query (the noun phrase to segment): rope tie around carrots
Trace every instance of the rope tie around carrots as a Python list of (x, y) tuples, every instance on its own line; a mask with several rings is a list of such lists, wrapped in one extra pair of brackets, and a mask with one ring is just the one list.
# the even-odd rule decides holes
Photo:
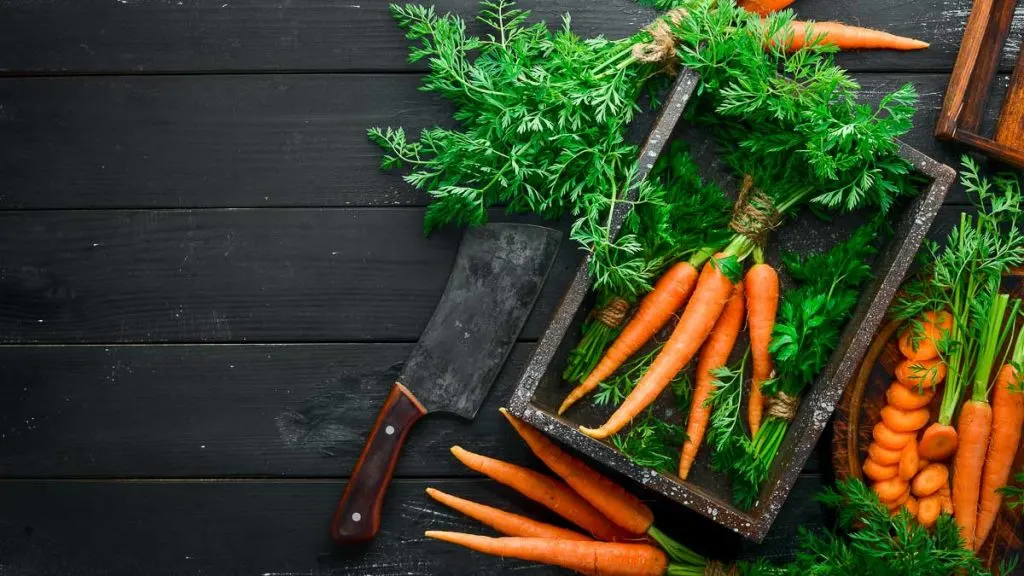
[(632, 49), (632, 56), (638, 61), (644, 63), (663, 63), (667, 69), (672, 69), (674, 62), (676, 39), (671, 30), (671, 25), (680, 22), (687, 14), (686, 9), (678, 8), (669, 11), (646, 28), (647, 32), (652, 36), (651, 41), (635, 44)]
[(708, 560), (704, 572), (704, 576), (734, 576), (737, 572), (735, 566), (725, 564), (716, 560)]
[(610, 328), (615, 329), (621, 326), (630, 308), (629, 302), (622, 298), (617, 297), (612, 299), (609, 303), (599, 309), (595, 309), (593, 313), (597, 321)]
[(800, 401), (799, 396), (791, 396), (779, 391), (774, 395), (767, 398), (767, 402), (766, 410), (768, 415), (787, 421), (791, 421), (794, 417), (799, 407)]
[(782, 215), (774, 205), (770, 196), (754, 186), (752, 179), (748, 174), (744, 179), (736, 202), (734, 206), (733, 215), (729, 225), (731, 229), (741, 235), (746, 237), (759, 246), (763, 246), (767, 239), (768, 234), (781, 223)]

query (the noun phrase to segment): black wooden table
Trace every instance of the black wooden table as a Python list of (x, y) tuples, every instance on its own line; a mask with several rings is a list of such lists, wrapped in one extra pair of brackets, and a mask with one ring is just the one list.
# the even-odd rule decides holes
[[(530, 456), (497, 414), (580, 255), (568, 243), (509, 363), (474, 423), (435, 417), (414, 430), (387, 501), (382, 535), (360, 550), (337, 550), (327, 537), (330, 516), (377, 408), (441, 294), (460, 234), (458, 230), (422, 236), (423, 196), (376, 168), (380, 154), (364, 137), (366, 126), (394, 124), (415, 128), (450, 122), (447, 104), (417, 90), (422, 68), (406, 64), (406, 43), (380, 0), (0, 0), (0, 576), (135, 574), (486, 574), (512, 570), (545, 575), (552, 570), (472, 554), (422, 538), (424, 528), (479, 529), (425, 498), (426, 485), (532, 514), (539, 512), (503, 488), (470, 475), (447, 454), (453, 444), (535, 466)], [(913, 80), (922, 96), (911, 144), (952, 165), (958, 153), (930, 137), (970, 0), (848, 1), (798, 0), (801, 16), (874, 26), (934, 42), (925, 52), (842, 55), (871, 98)], [(702, 552), (721, 557), (786, 556), (798, 526), (819, 526), (827, 520), (812, 496), (830, 477), (826, 437), (763, 546), (753, 546), (678, 506), (655, 500), (659, 523)], [(567, 10), (581, 33), (628, 34), (651, 20), (653, 13), (626, 0), (523, 1), (549, 22)], [(957, 188), (936, 227), (947, 230), (965, 200)], [(475, 12), (470, 0), (437, 0), (440, 9)], [(1015, 54), (1005, 54), (999, 84), (1004, 89)]]

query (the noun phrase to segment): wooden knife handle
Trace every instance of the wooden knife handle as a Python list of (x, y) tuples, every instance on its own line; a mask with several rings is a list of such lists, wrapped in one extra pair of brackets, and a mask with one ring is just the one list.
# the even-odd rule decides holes
[(340, 544), (364, 542), (373, 538), (379, 530), (382, 502), (407, 434), (413, 424), (427, 412), (403, 384), (395, 382), (368, 437), (336, 510), (332, 524), (332, 537)]

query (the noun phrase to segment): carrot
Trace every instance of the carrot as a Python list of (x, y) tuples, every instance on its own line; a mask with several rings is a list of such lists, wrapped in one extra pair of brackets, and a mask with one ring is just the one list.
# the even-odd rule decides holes
[(952, 327), (952, 315), (944, 311), (940, 312), (930, 311), (909, 323), (900, 336), (898, 342), (901, 353), (910, 360), (929, 360), (939, 356), (939, 342), (948, 335)]
[(935, 394), (933, 390), (924, 390), (922, 394), (917, 390), (902, 385), (898, 382), (894, 382), (888, 389), (886, 393), (886, 399), (888, 404), (901, 410), (908, 411), (923, 408), (929, 404)]
[(698, 356), (697, 375), (679, 467), (679, 477), (686, 479), (695, 459), (709, 421), (711, 409), (707, 402), (716, 381), (713, 371), (724, 366), (727, 362), (742, 326), (744, 317), (744, 291), (742, 282), (736, 285), (730, 299), (707, 339)]
[[(1011, 388), (1020, 386), (1021, 378), (1012, 364), (1006, 364), (1001, 369), (995, 381), (992, 403), (992, 431), (985, 462), (981, 486), (979, 510), (976, 528), (975, 548), (980, 548), (993, 526), (1002, 501), (1002, 493), (997, 490), (1007, 484), (1019, 446), (1024, 425), (1024, 393)], [(1024, 357), (1024, 333), (1018, 339), (1017, 347)], [(1018, 364), (1021, 360), (1014, 359)]]
[(433, 499), (470, 517), (479, 521), (503, 534), (511, 536), (530, 537), (565, 540), (591, 541), (589, 537), (571, 530), (537, 521), (532, 519), (451, 495), (436, 489), (429, 487), (425, 490)]
[(636, 537), (619, 528), (564, 483), (529, 469), (467, 451), (458, 446), (454, 446), (450, 449), (457, 459), (469, 468), (512, 488), (527, 497), (547, 507), (567, 520), (586, 530), (599, 540), (612, 541), (628, 540)]
[(876, 442), (872, 442), (869, 446), (868, 451), (868, 457), (877, 463), (885, 466), (896, 465), (900, 462), (902, 452), (899, 450), (891, 450), (882, 446)]
[(930, 389), (944, 380), (947, 374), (947, 365), (939, 358), (927, 360), (917, 360), (905, 359), (898, 364), (895, 370), (896, 380), (908, 388), (917, 389)]
[(953, 515), (953, 507), (951, 493), (951, 489), (947, 480), (947, 482), (940, 489), (937, 495), (939, 496), (942, 513)]
[(900, 508), (904, 506), (911, 496), (909, 490), (905, 490), (900, 496), (893, 500), (889, 502), (882, 501), (883, 503), (890, 512), (890, 513), (895, 514)]
[(610, 376), (631, 356), (662, 329), (692, 292), (697, 281), (697, 269), (689, 262), (681, 262), (668, 269), (641, 302), (636, 312), (590, 374), (576, 387), (570, 393), (559, 407), (558, 414), (562, 414), (577, 401), (595, 388), (602, 381)]
[(968, 549), (973, 547), (978, 513), (981, 480), (986, 451), (992, 428), (992, 408), (987, 402), (971, 399), (963, 404), (958, 422), (959, 447), (954, 457), (952, 492), (954, 515)]
[(737, 4), (748, 12), (755, 13), (762, 16), (766, 16), (772, 13), (783, 9), (792, 4), (794, 0), (742, 0)]
[(918, 444), (918, 450), (920, 457), (933, 461), (941, 461), (950, 457), (957, 450), (959, 439), (956, 430), (951, 426), (936, 421), (925, 430)]
[(917, 517), (919, 510), (919, 501), (912, 496), (908, 496), (906, 501), (902, 507), (906, 508), (912, 517)]
[(872, 487), (882, 502), (889, 503), (899, 501), (901, 504), (909, 494), (909, 486), (907, 482), (902, 480), (896, 475), (890, 478), (876, 483)]
[(512, 558), (558, 566), (580, 572), (605, 575), (626, 576), (662, 576), (667, 573), (669, 566), (668, 558), (664, 552), (650, 545), (642, 544), (573, 541), (535, 538), (503, 537), (498, 538), (446, 531), (426, 531), (425, 536), (459, 545), (489, 555)]
[(924, 408), (908, 412), (900, 410), (892, 406), (884, 406), (881, 411), (881, 417), (887, 428), (895, 432), (915, 432), (923, 428), (927, 423), (930, 416), (929, 411)]
[(865, 476), (871, 480), (876, 481), (883, 481), (897, 476), (898, 472), (898, 465), (882, 465), (868, 458), (861, 467)]
[(580, 427), (581, 432), (597, 439), (603, 439), (616, 433), (624, 427), (638, 414), (652, 402), (697, 352), (708, 336), (733, 292), (734, 285), (714, 259), (704, 266), (692, 296), (672, 334), (645, 374), (625, 400), (603, 425), (595, 429)]
[(933, 463), (919, 471), (912, 481), (911, 486), (913, 494), (919, 498), (929, 496), (938, 492), (942, 486), (948, 483), (949, 477), (949, 470), (946, 465), (938, 463)]
[(629, 532), (636, 534), (644, 534), (652, 526), (654, 518), (652, 511), (636, 497), (580, 460), (567, 453), (539, 431), (511, 415), (506, 409), (500, 408), (501, 412), (527, 444), (533, 453), (547, 466), (590, 504), (618, 526)]
[(904, 448), (901, 454), (899, 465), (899, 477), (908, 482), (912, 480), (919, 470), (920, 460), (917, 448), (917, 444), (916, 440), (911, 440)]
[(918, 507), (917, 518), (919, 523), (923, 526), (929, 528), (935, 524), (942, 510), (941, 497), (938, 493), (930, 496), (925, 497), (918, 500)]
[(746, 274), (749, 335), (753, 363), (752, 374), (752, 381), (748, 403), (748, 420), (751, 437), (755, 436), (761, 424), (764, 405), (764, 399), (761, 389), (761, 384), (773, 377), (773, 364), (769, 349), (778, 309), (779, 295), (779, 280), (777, 272), (769, 264), (757, 263)]
[(787, 51), (796, 51), (806, 46), (820, 44), (834, 45), (843, 50), (856, 49), (874, 49), (915, 50), (927, 48), (929, 44), (919, 40), (894, 35), (882, 31), (848, 25), (837, 22), (806, 22), (793, 20), (791, 24), (792, 35), (786, 34), (783, 39), (788, 40)]
[(878, 422), (874, 427), (872, 433), (873, 439), (881, 446), (890, 450), (902, 450), (905, 445), (914, 438), (915, 434), (912, 432), (896, 432), (888, 428), (884, 422)]

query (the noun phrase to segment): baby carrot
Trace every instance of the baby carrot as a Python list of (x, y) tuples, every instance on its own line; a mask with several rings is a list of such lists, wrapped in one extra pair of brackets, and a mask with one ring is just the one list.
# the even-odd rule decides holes
[(433, 499), (470, 517), (479, 521), (501, 533), (510, 536), (531, 537), (552, 539), (588, 541), (593, 539), (571, 530), (537, 521), (526, 517), (457, 497), (433, 488), (428, 487), (426, 491)]

